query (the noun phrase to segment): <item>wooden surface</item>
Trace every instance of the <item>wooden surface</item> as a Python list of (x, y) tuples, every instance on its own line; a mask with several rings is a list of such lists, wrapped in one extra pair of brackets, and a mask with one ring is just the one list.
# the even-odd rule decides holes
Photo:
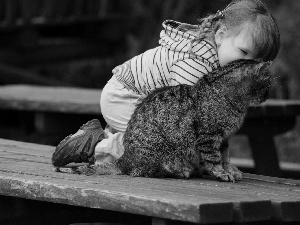
[(257, 106), (250, 106), (248, 113), (248, 117), (260, 117), (264, 116), (271, 117), (292, 116), (300, 114), (300, 101), (298, 100), (293, 100), (273, 99), (268, 99), (267, 101)]
[[(69, 87), (50, 87), (26, 85), (7, 85), (0, 87), (0, 107), (3, 108), (21, 110), (50, 111), (59, 112), (85, 114), (100, 114), (100, 108), (99, 101), (101, 93), (100, 89), (75, 88)], [(258, 106), (250, 106), (248, 114), (249, 117), (261, 117), (266, 116), (271, 117), (300, 115), (300, 101), (296, 100), (278, 100), (270, 99)]]
[[(100, 111), (99, 98), (100, 100), (101, 90), (95, 89), (64, 87), (50, 87), (26, 85), (9, 85), (0, 87), (0, 108), (13, 109), (17, 110), (42, 111), (84, 114), (92, 114), (99, 115)], [(252, 118), (261, 117), (271, 117), (294, 116), (300, 114), (300, 101), (296, 100), (278, 100), (270, 99), (258, 106), (250, 106), (248, 114), (248, 117)]]
[(55, 147), (0, 139), (0, 195), (10, 196), (60, 204), (87, 207), (105, 210), (109, 210), (153, 217), (153, 221), (176, 220), (197, 223), (247, 222), (268, 220), (285, 221), (300, 221), (300, 181), (245, 174), (245, 178), (241, 182), (233, 183), (224, 183), (216, 181), (201, 179), (191, 179), (187, 180), (177, 179), (134, 178), (127, 176), (89, 176), (56, 172), (50, 162), (51, 156)]
[[(279, 165), (281, 173), (283, 176), (283, 177), (296, 179), (300, 179), (300, 172), (299, 174), (300, 169), (300, 165), (299, 163), (283, 162), (279, 162)], [(235, 165), (241, 170), (244, 172), (251, 173), (255, 173), (255, 163), (253, 159), (249, 158), (243, 158), (231, 157), (230, 160), (231, 163)]]
[(31, 85), (9, 85), (5, 86), (0, 86), (0, 108), (5, 109), (9, 109), (31, 111), (36, 111), (59, 112), (64, 113), (87, 114), (94, 114), (98, 115), (101, 114), (99, 101), (100, 101), (101, 90), (83, 88), (61, 87), (29, 86)]

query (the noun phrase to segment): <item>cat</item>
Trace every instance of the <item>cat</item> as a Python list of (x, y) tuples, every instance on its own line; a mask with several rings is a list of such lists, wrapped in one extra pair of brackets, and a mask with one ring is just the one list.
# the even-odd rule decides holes
[[(268, 68), (271, 63), (254, 60), (236, 60), (205, 75), (193, 86), (184, 84), (157, 89), (147, 96), (137, 107), (129, 122), (123, 138), (125, 152), (110, 168), (116, 173), (142, 177), (171, 177), (178, 178), (207, 177), (223, 181), (238, 181), (242, 179), (242, 172), (229, 162), (228, 138), (242, 126), (249, 105), (262, 103), (267, 99), (271, 83), (271, 76)], [(96, 171), (95, 173), (102, 174), (101, 169), (102, 165), (96, 165), (91, 169)]]

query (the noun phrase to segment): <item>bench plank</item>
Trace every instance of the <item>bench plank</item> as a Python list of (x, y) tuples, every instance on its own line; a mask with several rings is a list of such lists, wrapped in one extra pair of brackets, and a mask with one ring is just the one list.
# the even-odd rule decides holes
[[(287, 179), (277, 178), (247, 174), (246, 177), (251, 185), (250, 189), (254, 192), (261, 193), (264, 195), (272, 197), (272, 218), (273, 220), (289, 222), (294, 221), (300, 221), (300, 180), (293, 180)], [(245, 186), (246, 189), (250, 186)]]
[[(299, 181), (295, 181), (287, 179), (282, 179), (270, 177), (254, 175), (252, 174), (244, 174), (244, 179), (241, 181), (234, 184), (222, 183), (218, 184), (219, 187), (224, 189), (224, 191), (228, 192), (228, 188), (236, 194), (236, 197), (240, 198), (239, 195), (242, 195), (250, 197), (254, 195), (259, 196), (266, 199), (270, 199), (272, 204), (271, 208), (272, 210), (271, 214), (273, 220), (284, 221), (300, 221), (299, 213), (295, 213), (300, 210), (300, 186)], [(194, 180), (188, 180), (187, 183), (196, 185)], [(247, 213), (249, 209), (245, 210)]]
[(63, 113), (86, 114), (94, 114), (99, 115), (101, 114), (99, 101), (101, 94), (101, 90), (85, 88), (63, 87), (45, 87), (39, 86), (17, 85), (9, 85), (0, 87), (0, 102), (1, 108), (8, 109), (31, 111), (36, 111), (59, 112)]
[[(20, 110), (57, 112), (81, 114), (93, 114), (100, 115), (100, 110), (99, 101), (101, 93), (101, 90), (89, 88), (59, 87), (40, 86), (30, 85), (8, 85), (0, 87), (0, 102), (1, 108)], [(286, 116), (284, 117), (299, 115), (300, 113), (300, 100), (288, 100), (270, 99), (258, 106), (250, 106), (247, 117), (251, 118), (264, 117), (279, 117)]]
[(247, 222), (273, 219), (281, 221), (300, 221), (298, 211), (300, 204), (300, 191), (299, 182), (289, 180), (245, 174), (245, 179), (236, 183), (224, 183), (216, 181), (203, 179), (191, 179), (187, 180), (175, 179), (135, 178), (127, 176), (89, 176), (66, 173), (56, 173), (50, 161), (55, 147), (0, 139), (0, 194), (42, 201), (81, 206), (93, 208), (104, 209), (168, 219), (185, 221), (197, 223), (220, 222)]
[(299, 115), (300, 113), (300, 101), (298, 100), (294, 100), (288, 99), (290, 100), (282, 99), (268, 99), (267, 101), (257, 106), (251, 106), (249, 110), (248, 116), (251, 117), (260, 117), (264, 116), (271, 117), (290, 116)]

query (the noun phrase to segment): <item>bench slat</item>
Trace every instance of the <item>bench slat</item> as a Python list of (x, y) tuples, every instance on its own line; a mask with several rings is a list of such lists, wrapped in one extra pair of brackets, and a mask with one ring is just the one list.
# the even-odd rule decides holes
[(0, 87), (0, 104), (2, 109), (9, 109), (31, 111), (39, 111), (58, 112), (80, 114), (94, 114), (99, 115), (101, 114), (99, 101), (101, 93), (101, 90), (85, 88), (59, 87), (46, 87), (38, 86), (16, 85), (8, 85)]
[[(0, 87), (0, 104), (2, 109), (10, 109), (32, 111), (40, 111), (59, 112), (81, 114), (91, 114), (100, 115), (100, 110), (99, 101), (101, 93), (101, 90), (89, 88), (56, 87), (28, 85), (7, 85)], [(268, 117), (291, 116), (300, 115), (300, 100), (286, 100), (270, 99), (258, 106), (249, 106), (248, 117), (252, 118), (268, 116)]]

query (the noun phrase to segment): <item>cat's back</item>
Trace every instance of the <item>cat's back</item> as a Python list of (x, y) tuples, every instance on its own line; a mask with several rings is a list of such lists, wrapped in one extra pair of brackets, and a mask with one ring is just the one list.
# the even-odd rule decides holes
[(181, 85), (173, 86), (169, 86), (157, 89), (150, 93), (137, 107), (136, 113), (138, 111), (144, 112), (142, 111), (147, 110), (148, 112), (151, 108), (156, 109), (166, 109), (171, 107), (175, 105), (177, 106), (187, 104), (191, 101), (195, 101), (194, 87), (189, 85), (183, 84), (179, 84)]

